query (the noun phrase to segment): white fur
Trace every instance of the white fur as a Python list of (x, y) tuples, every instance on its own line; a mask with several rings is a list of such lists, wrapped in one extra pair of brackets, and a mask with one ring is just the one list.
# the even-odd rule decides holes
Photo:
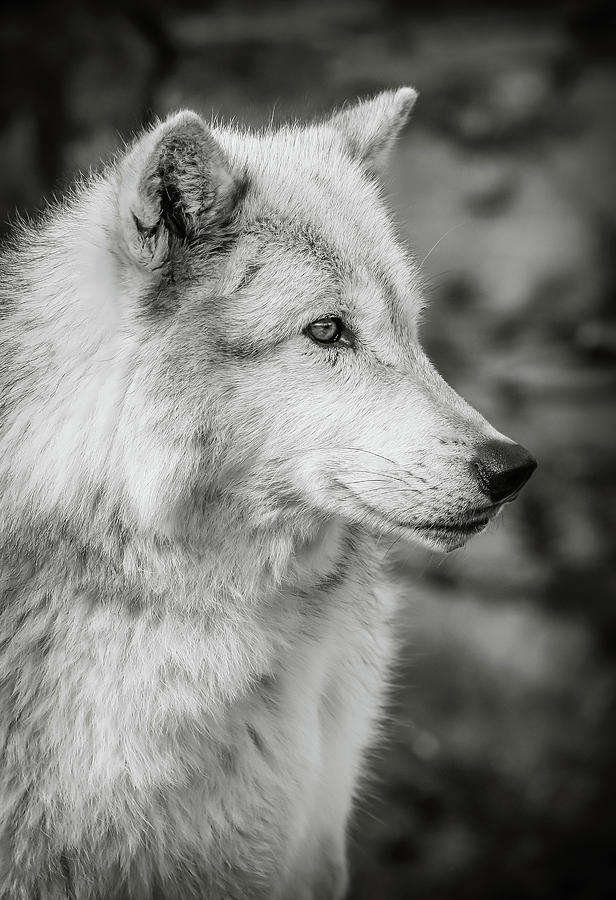
[[(5, 406), (0, 423), (0, 531), (2, 611), (0, 673), (0, 898), (58, 898), (340, 898), (347, 883), (344, 837), (365, 749), (374, 735), (391, 651), (392, 592), (384, 579), (375, 535), (384, 532), (442, 544), (422, 524), (458, 515), (482, 500), (468, 467), (477, 443), (497, 433), (441, 380), (419, 349), (416, 324), (421, 297), (414, 263), (396, 242), (373, 175), (410, 110), (414, 94), (389, 92), (318, 125), (253, 135), (205, 124), (184, 112), (148, 133), (98, 179), (82, 188), (41, 226), (21, 234), (3, 262), (8, 309), (3, 324), (0, 377)], [(305, 327), (325, 315), (343, 316), (358, 337), (353, 351), (318, 347), (307, 339)]]

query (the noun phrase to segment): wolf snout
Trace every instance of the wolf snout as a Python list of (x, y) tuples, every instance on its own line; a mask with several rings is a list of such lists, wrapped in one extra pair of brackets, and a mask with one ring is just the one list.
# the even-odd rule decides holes
[(478, 478), (482, 492), (488, 496), (493, 503), (502, 503), (513, 499), (531, 476), (537, 466), (536, 460), (523, 446), (507, 441), (495, 439), (484, 442), (478, 449), (477, 455), (472, 462), (472, 466)]

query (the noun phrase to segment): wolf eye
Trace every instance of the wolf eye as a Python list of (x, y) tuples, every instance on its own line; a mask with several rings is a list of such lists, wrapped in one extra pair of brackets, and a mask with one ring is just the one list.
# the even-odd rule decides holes
[(306, 329), (307, 335), (314, 341), (321, 344), (332, 344), (340, 341), (344, 331), (344, 325), (341, 319), (336, 317), (325, 317), (310, 324)]

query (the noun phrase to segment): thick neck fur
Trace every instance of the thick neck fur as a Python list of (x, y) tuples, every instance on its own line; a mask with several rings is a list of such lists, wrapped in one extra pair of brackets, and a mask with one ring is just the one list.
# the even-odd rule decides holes
[(58, 215), (53, 213), (41, 227), (24, 232), (19, 241), (19, 250), (9, 250), (2, 259), (3, 292), (7, 298), (1, 338), (6, 369), (0, 373), (3, 403), (0, 425), (0, 490), (2, 497), (2, 525), (67, 516), (69, 510), (86, 519), (96, 493), (109, 486), (106, 469), (112, 453), (135, 347), (118, 300), (119, 294), (103, 213), (109, 208), (110, 183), (103, 181), (94, 184)]

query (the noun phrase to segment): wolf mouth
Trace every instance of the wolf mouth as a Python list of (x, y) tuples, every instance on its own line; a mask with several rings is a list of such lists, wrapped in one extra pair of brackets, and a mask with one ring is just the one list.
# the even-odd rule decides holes
[(488, 516), (470, 521), (454, 522), (409, 523), (398, 522), (398, 524), (404, 527), (411, 528), (437, 534), (464, 535), (472, 535), (481, 531), (489, 522)]
[(488, 524), (493, 514), (497, 512), (498, 507), (489, 510), (470, 510), (468, 519), (456, 519), (431, 521), (406, 521), (390, 517), (383, 511), (367, 503), (354, 492), (350, 492), (372, 516), (377, 515), (379, 519), (384, 520), (392, 526), (403, 529), (407, 533), (411, 532), (422, 533), (437, 540), (441, 539), (447, 544), (457, 539), (462, 541), (482, 531)]

